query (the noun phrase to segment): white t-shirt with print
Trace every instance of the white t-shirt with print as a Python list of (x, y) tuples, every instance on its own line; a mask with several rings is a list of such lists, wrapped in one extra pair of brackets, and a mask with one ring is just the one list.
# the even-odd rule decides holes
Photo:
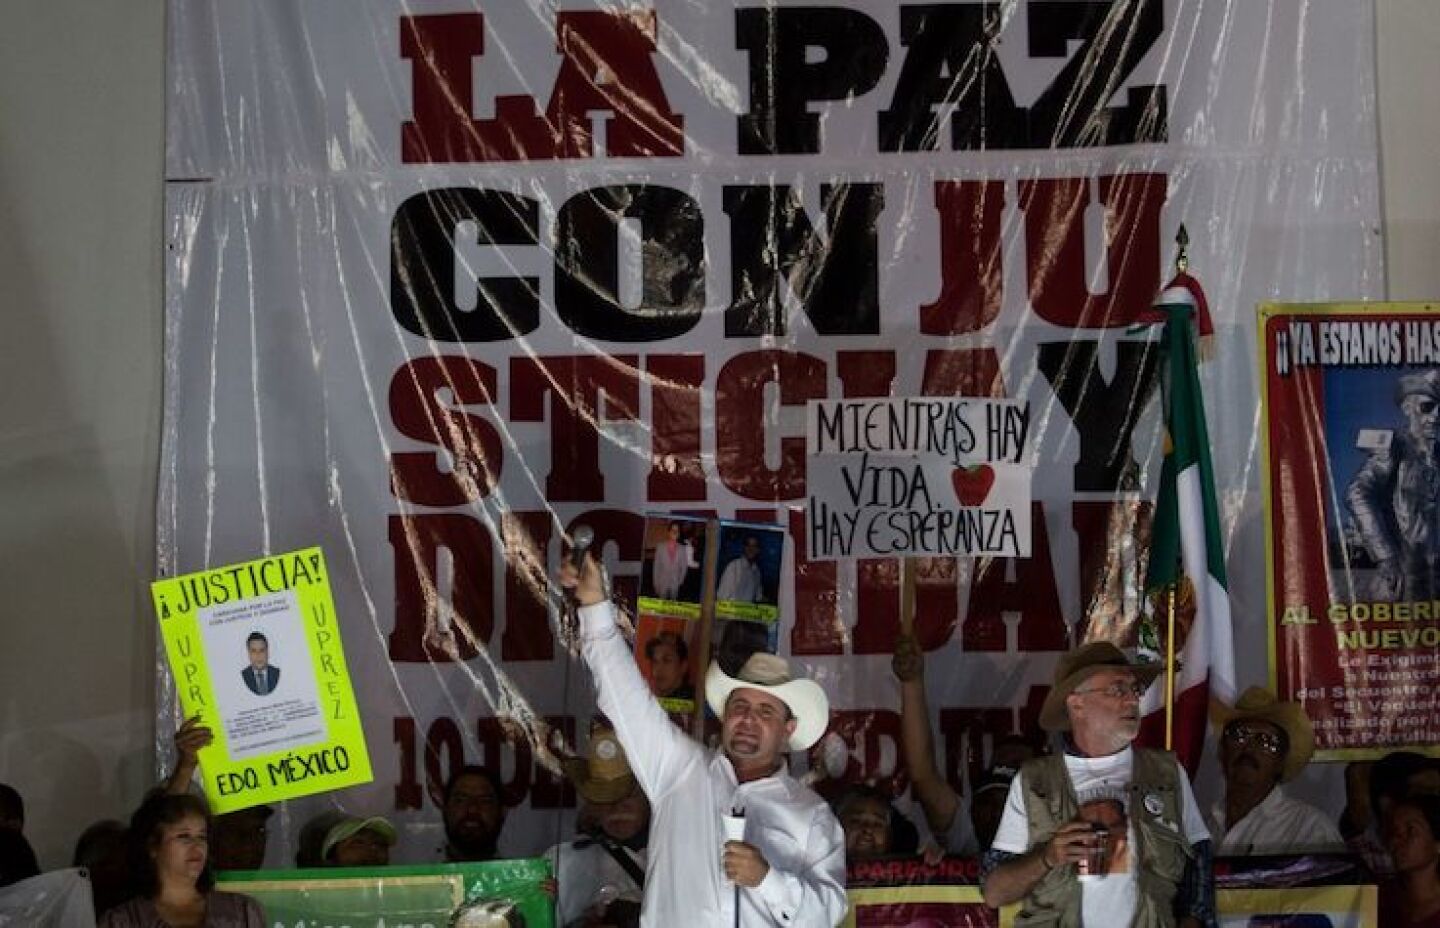
[[(1133, 766), (1133, 749), (1128, 747), (1121, 752), (1103, 757), (1088, 757), (1066, 754), (1064, 758), (1066, 768), (1080, 804), (1082, 817), (1092, 820), (1126, 824), (1123, 840), (1112, 830), (1112, 858), (1106, 876), (1082, 880), (1082, 924), (1095, 926), (1130, 923), (1135, 910), (1138, 889), (1129, 851), (1136, 841), (1128, 813), (1129, 787)], [(1005, 808), (992, 849), (1013, 854), (1022, 854), (1030, 851), (1028, 819), (1026, 815), (1022, 772), (1012, 781)], [(1178, 772), (1184, 835), (1191, 846), (1210, 837), (1195, 800), (1186, 773), (1181, 768)]]

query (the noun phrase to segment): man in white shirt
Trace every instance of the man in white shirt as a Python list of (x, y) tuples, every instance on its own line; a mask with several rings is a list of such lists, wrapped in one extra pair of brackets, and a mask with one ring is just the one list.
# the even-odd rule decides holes
[(759, 537), (749, 536), (745, 540), (741, 556), (732, 559), (723, 571), (717, 587), (716, 600), (751, 603), (761, 601), (764, 595), (762, 572), (758, 564), (761, 547)]
[(268, 663), (268, 641), (265, 635), (257, 631), (251, 633), (247, 639), (247, 650), (250, 662), (242, 671), (242, 678), (250, 691), (261, 697), (273, 692), (278, 684), (281, 669)]
[(1253, 686), (1243, 693), (1234, 708), (1216, 712), (1215, 722), (1220, 732), (1219, 758), (1226, 785), (1225, 795), (1212, 807), (1209, 827), (1218, 840), (1218, 855), (1287, 854), (1343, 852), (1345, 848), (1337, 827), (1317, 808), (1286, 795), (1280, 785), (1293, 779), (1306, 766), (1314, 750), (1313, 727), (1300, 704), (1280, 701), (1271, 691)]
[[(705, 685), (707, 702), (721, 719), (721, 751), (709, 752), (673, 725), (648, 688), (617, 627), (595, 563), (587, 555), (583, 574), (567, 563), (561, 573), (562, 585), (575, 588), (585, 659), (595, 678), (599, 708), (611, 720), (653, 810), (641, 924), (647, 928), (735, 925), (740, 925), (830, 928), (846, 915), (844, 834), (826, 802), (788, 774), (786, 752), (810, 748), (829, 726), (828, 701), (818, 683), (790, 677), (787, 662), (773, 654), (757, 653), (731, 678), (712, 663)], [(743, 840), (726, 840), (725, 816), (743, 813)]]
[(1015, 925), (1148, 926), (1214, 926), (1215, 913), (1209, 836), (1184, 773), (1171, 753), (1131, 747), (1140, 727), (1139, 698), (1158, 673), (1158, 665), (1132, 663), (1110, 642), (1091, 642), (1062, 657), (1039, 719), (1045, 730), (1065, 733), (1065, 753), (1028, 760), (1014, 779), (992, 847), (982, 858), (984, 902), (996, 908), (1023, 900)]

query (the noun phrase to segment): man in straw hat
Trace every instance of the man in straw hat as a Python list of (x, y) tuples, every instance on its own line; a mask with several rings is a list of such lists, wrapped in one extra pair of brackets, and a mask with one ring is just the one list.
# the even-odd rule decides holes
[(1206, 926), (1215, 924), (1210, 839), (1184, 773), (1171, 753), (1131, 747), (1140, 729), (1139, 698), (1158, 673), (1158, 665), (1132, 663), (1113, 643), (1091, 642), (1062, 657), (1039, 718), (1042, 728), (1063, 734), (1065, 752), (1028, 760), (1012, 782), (994, 843), (981, 861), (985, 903), (997, 907), (1024, 900), (1015, 925), (1054, 924), (1061, 926)]
[(612, 729), (604, 725), (593, 727), (586, 756), (567, 758), (562, 766), (583, 800), (577, 825), (582, 834), (578, 839), (552, 848), (546, 855), (551, 861), (558, 885), (557, 924), (567, 926), (589, 916), (600, 915), (611, 903), (628, 900), (638, 906), (642, 899), (650, 807), (629, 766), (623, 747)]
[(1213, 806), (1209, 820), (1212, 834), (1218, 836), (1217, 853), (1225, 855), (1337, 852), (1345, 848), (1337, 827), (1317, 808), (1287, 796), (1280, 785), (1293, 779), (1306, 766), (1314, 750), (1313, 727), (1300, 704), (1280, 701), (1271, 691), (1253, 686), (1243, 693), (1234, 708), (1216, 710), (1213, 720), (1220, 734), (1219, 757), (1226, 787), (1224, 797)]
[[(587, 555), (582, 572), (567, 562), (561, 572), (561, 584), (575, 589), (585, 658), (595, 678), (599, 707), (613, 723), (636, 777), (651, 802), (653, 815), (641, 925), (656, 928), (679, 926), (835, 926), (846, 915), (844, 832), (824, 801), (789, 775), (786, 754), (813, 746), (828, 726), (828, 699), (818, 683), (791, 677), (787, 661), (764, 652), (752, 655), (732, 678), (712, 663), (705, 682), (706, 700), (721, 721), (721, 751), (709, 752), (673, 725), (650, 691), (618, 630), (595, 562)], [(727, 841), (727, 826), (737, 826), (736, 813), (743, 813), (743, 839)]]

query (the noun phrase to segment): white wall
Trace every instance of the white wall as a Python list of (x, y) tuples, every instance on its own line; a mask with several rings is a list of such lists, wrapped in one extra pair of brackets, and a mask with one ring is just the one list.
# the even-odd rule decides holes
[(0, 345), (0, 626), (0, 780), (16, 785), (29, 802), (29, 835), (45, 867), (66, 864), (81, 827), (98, 817), (126, 815), (150, 776), (154, 637), (145, 606), (153, 559), (153, 520), (161, 393), (163, 106), (163, 1), (156, 0), (8, 0), (0, 38), (0, 307), (5, 323)]
[(1440, 5), (1431, 0), (1380, 0), (1378, 9), (1379, 101), (1388, 294), (1394, 300), (1440, 300), (1440, 166), (1440, 102), (1436, 92), (1440, 85)]
[[(5, 338), (0, 339), (0, 620), (5, 632), (0, 664), (0, 780), (17, 785), (30, 802), (30, 834), (46, 867), (65, 863), (81, 826), (99, 817), (124, 815), (152, 776), (154, 638), (145, 589), (153, 568), (153, 505), (160, 418), (162, 307), (163, 0), (9, 0), (0, 39), (0, 275)], [(1397, 299), (1440, 298), (1440, 185), (1434, 153), (1440, 149), (1440, 55), (1440, 5), (1431, 0), (1380, 0), (1380, 108), (1390, 294)]]

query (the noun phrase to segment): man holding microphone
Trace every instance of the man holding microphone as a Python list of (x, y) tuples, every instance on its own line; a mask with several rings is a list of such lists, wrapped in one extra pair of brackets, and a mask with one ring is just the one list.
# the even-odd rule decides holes
[[(709, 752), (676, 727), (651, 693), (619, 631), (597, 564), (586, 554), (582, 570), (567, 561), (560, 580), (576, 597), (585, 660), (595, 679), (599, 709), (610, 719), (653, 810), (641, 924), (647, 928), (670, 928), (677, 925), (732, 926), (833, 927), (846, 915), (844, 834), (826, 802), (788, 774), (787, 752), (811, 747), (828, 727), (828, 699), (819, 685), (807, 679), (792, 679), (785, 659), (761, 652), (752, 656), (733, 678), (712, 663), (705, 682), (706, 700), (722, 722), (720, 752)], [(727, 816), (732, 834), (741, 833), (735, 814), (743, 813), (743, 840), (727, 840)]]

